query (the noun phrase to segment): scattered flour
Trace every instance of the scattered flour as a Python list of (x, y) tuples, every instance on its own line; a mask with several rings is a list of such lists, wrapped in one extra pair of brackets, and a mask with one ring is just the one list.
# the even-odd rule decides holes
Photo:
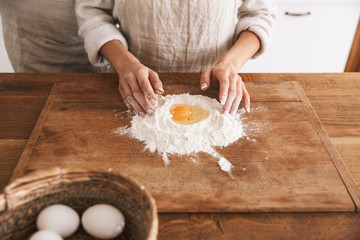
[(190, 159), (194, 164), (198, 164), (198, 162), (197, 158), (191, 157)]
[(220, 166), (221, 170), (225, 171), (230, 173), (231, 171), (231, 169), (233, 166), (228, 160), (222, 157), (218, 160), (218, 165)]
[(128, 133), (130, 130), (131, 129), (125, 126), (117, 128), (116, 129), (112, 131), (112, 133), (120, 135), (124, 135)]
[[(137, 139), (144, 142), (145, 148), (152, 152), (159, 152), (162, 156), (166, 166), (170, 163), (168, 154), (188, 155), (203, 152), (207, 153), (218, 159), (218, 163), (222, 171), (230, 173), (233, 165), (227, 160), (214, 150), (214, 147), (225, 147), (234, 142), (245, 135), (240, 118), (242, 112), (238, 113), (235, 117), (228, 115), (221, 114), (222, 105), (216, 100), (205, 96), (199, 95), (182, 94), (180, 95), (168, 95), (164, 97), (159, 97), (159, 105), (154, 114), (155, 115), (142, 117), (137, 115), (133, 117), (130, 128), (118, 128), (116, 131), (120, 134), (126, 134), (128, 130), (132, 136)], [(210, 112), (209, 117), (203, 121), (190, 125), (181, 125), (176, 123), (171, 120), (172, 116), (169, 110), (173, 104), (181, 104), (196, 105)]]
[(253, 142), (257, 142), (257, 140), (256, 139), (252, 139), (247, 136), (246, 139), (247, 140)]

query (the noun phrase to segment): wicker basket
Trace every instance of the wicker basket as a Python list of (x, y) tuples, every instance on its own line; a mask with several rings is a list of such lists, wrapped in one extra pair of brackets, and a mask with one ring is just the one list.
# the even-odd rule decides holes
[[(100, 203), (105, 203), (110, 204), (116, 207), (124, 214), (126, 221), (124, 232), (117, 239), (144, 239), (153, 240), (157, 239), (158, 225), (157, 209), (155, 201), (147, 191), (139, 184), (130, 178), (110, 173), (99, 172), (80, 169), (72, 169), (52, 168), (54, 169), (41, 170), (35, 171), (23, 177), (16, 180), (5, 188), (4, 193), (0, 195), (0, 240), (15, 239), (28, 239), (36, 230), (36, 220), (37, 216), (41, 210), (50, 205), (58, 203), (68, 205), (78, 212), (80, 216), (90, 206)], [(93, 239), (80, 227), (76, 233), (68, 239)]]

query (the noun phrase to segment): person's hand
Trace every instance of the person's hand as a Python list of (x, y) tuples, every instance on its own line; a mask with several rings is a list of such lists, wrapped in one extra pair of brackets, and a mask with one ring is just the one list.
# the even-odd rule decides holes
[(219, 100), (223, 106), (222, 113), (227, 114), (235, 115), (242, 99), (244, 100), (245, 111), (250, 112), (250, 97), (248, 93), (244, 83), (241, 78), (238, 74), (236, 68), (227, 62), (217, 62), (213, 67), (206, 70), (202, 73), (200, 81), (200, 85), (202, 90), (206, 90), (210, 85), (210, 81), (219, 81), (220, 85)]
[(119, 76), (119, 85), (118, 89), (123, 99), (125, 104), (132, 113), (137, 114), (144, 116), (147, 114), (152, 115), (157, 105), (157, 98), (155, 93), (160, 94), (164, 92), (162, 85), (162, 83), (159, 78), (158, 74), (137, 61), (124, 64), (121, 68), (117, 71)]
[(162, 87), (162, 83), (159, 78), (158, 74), (140, 63), (140, 61), (125, 48), (120, 41), (114, 39), (106, 43), (101, 47), (100, 52), (113, 66), (118, 74), (119, 78), (119, 85), (118, 89), (127, 107), (132, 113), (144, 116), (147, 114), (153, 114), (156, 106), (157, 106), (157, 98), (155, 93), (162, 94), (164, 91)]

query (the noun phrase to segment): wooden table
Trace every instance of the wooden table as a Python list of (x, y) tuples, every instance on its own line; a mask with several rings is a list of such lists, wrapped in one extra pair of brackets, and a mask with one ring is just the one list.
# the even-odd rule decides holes
[[(159, 239), (360, 239), (360, 215), (356, 213), (325, 213), (320, 213), (200, 213), (159, 213), (160, 224), (159, 231)], [(345, 73), (343, 74), (241, 74), (244, 81), (299, 81), (332, 141), (349, 170), (358, 187), (360, 182), (360, 152), (360, 73)], [(108, 81), (117, 82), (117, 77), (113, 74), (56, 74), (0, 74), (0, 190), (4, 187), (8, 182), (50, 91), (54, 83), (61, 81)], [(180, 81), (184, 78), (191, 79), (196, 82), (200, 79), (200, 74), (161, 74), (160, 78)]]

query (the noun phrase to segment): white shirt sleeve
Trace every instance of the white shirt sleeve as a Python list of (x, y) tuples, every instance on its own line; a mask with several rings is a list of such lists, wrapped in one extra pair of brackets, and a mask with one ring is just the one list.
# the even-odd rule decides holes
[(267, 48), (269, 44), (272, 30), (274, 23), (275, 18), (277, 14), (277, 6), (275, 0), (242, 0), (242, 4), (238, 10), (238, 22), (235, 29), (235, 39), (236, 41), (242, 31), (248, 30), (256, 34), (260, 41), (261, 46), (257, 53), (252, 57), (255, 58), (263, 53)]
[(85, 48), (88, 54), (89, 59), (92, 64), (96, 66), (102, 66), (107, 64), (107, 60), (100, 54), (100, 48), (106, 43), (112, 40), (119, 40), (127, 50), (128, 45), (126, 40), (124, 36), (121, 32), (116, 26), (116, 21), (112, 14), (114, 6), (114, 0), (77, 0), (75, 10), (78, 23), (79, 27), (79, 34), (84, 40)]

